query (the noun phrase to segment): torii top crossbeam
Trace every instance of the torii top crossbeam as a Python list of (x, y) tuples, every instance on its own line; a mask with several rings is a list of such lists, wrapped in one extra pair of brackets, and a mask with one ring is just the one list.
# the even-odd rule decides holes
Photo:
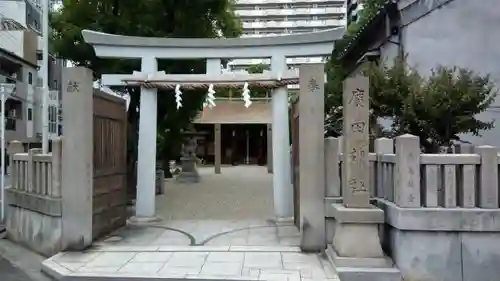
[(90, 30), (83, 30), (82, 34), (86, 42), (94, 46), (97, 57), (140, 58), (146, 54), (158, 58), (250, 58), (271, 57), (277, 54), (288, 57), (327, 56), (331, 54), (334, 45), (334, 41), (340, 39), (346, 30), (341, 27), (323, 31), (298, 34), (291, 34), (265, 37), (245, 38), (167, 38), (145, 37), (127, 36), (103, 33)]
[(178, 85), (185, 89), (207, 88), (211, 85), (215, 88), (236, 88), (244, 86), (246, 84), (250, 87), (255, 87), (272, 89), (282, 87), (291, 84), (298, 84), (299, 72), (295, 70), (289, 70), (282, 74), (278, 74), (267, 71), (260, 74), (238, 73), (226, 73), (217, 75), (209, 74), (166, 74), (162, 71), (156, 73), (152, 75), (147, 75), (140, 72), (135, 72), (131, 75), (103, 75), (103, 85), (112, 84), (116, 84), (117, 80), (121, 81), (123, 85), (132, 86), (140, 86), (146, 88), (173, 89)]

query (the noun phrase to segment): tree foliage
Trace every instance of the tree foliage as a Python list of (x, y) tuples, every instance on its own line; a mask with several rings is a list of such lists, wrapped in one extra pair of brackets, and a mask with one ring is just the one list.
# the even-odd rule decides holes
[[(377, 121), (381, 118), (391, 119), (390, 135), (394, 136), (409, 133), (420, 137), (421, 145), (426, 152), (437, 152), (440, 146), (447, 146), (460, 139), (459, 134), (470, 133), (478, 136), (482, 130), (492, 129), (492, 122), (486, 122), (476, 118), (477, 114), (483, 112), (494, 102), (496, 95), (489, 75), (483, 76), (466, 69), (439, 67), (432, 71), (429, 77), (423, 77), (416, 71), (411, 69), (401, 60), (395, 60), (391, 67), (383, 63), (379, 65), (372, 63), (366, 65), (361, 74), (370, 77), (370, 88), (371, 128), (372, 134), (378, 136), (389, 133), (382, 128)], [(327, 132), (334, 136), (342, 134), (342, 89), (327, 93), (331, 102), (326, 121)], [(339, 89), (339, 85), (330, 85), (331, 89), (335, 87)], [(340, 83), (337, 81), (330, 81), (330, 83)]]
[[(492, 129), (493, 122), (485, 122), (476, 118), (477, 114), (485, 111), (494, 101), (496, 95), (489, 76), (482, 76), (462, 68), (455, 68), (437, 67), (429, 77), (423, 77), (418, 72), (411, 69), (404, 63), (406, 58), (397, 58), (391, 66), (384, 63), (378, 65), (374, 63), (367, 63), (362, 73), (370, 78), (370, 132), (372, 137), (391, 136), (407, 133), (419, 136), (422, 148), (428, 152), (436, 152), (440, 146), (446, 146), (459, 139), (459, 135), (465, 133), (479, 135), (482, 130)], [(363, 4), (363, 9), (359, 12), (357, 21), (349, 24), (343, 38), (335, 42), (335, 48), (327, 64), (327, 80), (325, 95), (325, 135), (338, 136), (342, 134), (342, 102), (343, 82), (350, 73), (343, 63), (341, 57), (356, 41), (365, 28), (389, 1), (385, 0), (365, 0)], [(389, 119), (393, 122), (390, 128), (385, 128), (378, 123), (382, 119)]]
[[(259, 64), (253, 65), (248, 68), (247, 71), (250, 74), (260, 74), (266, 71), (270, 70), (270, 66), (265, 64), (261, 63)], [(261, 88), (253, 88), (255, 89), (251, 89), (251, 96), (260, 98), (269, 96), (269, 89)]]
[[(81, 32), (84, 28), (107, 33), (137, 36), (195, 38), (236, 37), (242, 33), (241, 24), (233, 9), (234, 0), (150, 0), (146, 1), (128, 0), (65, 0), (60, 10), (51, 15), (52, 37), (51, 44), (58, 56), (69, 60), (78, 66), (84, 66), (92, 69), (97, 77), (104, 73), (131, 73), (135, 70), (140, 70), (140, 62), (136, 60), (102, 59), (96, 57), (92, 47), (84, 43)], [(158, 140), (158, 154), (161, 159), (167, 160), (175, 157), (180, 143), (180, 131), (187, 126), (200, 110), (205, 96), (205, 91), (187, 91), (183, 92), (183, 106), (180, 110), (176, 109), (172, 91), (158, 91), (158, 132), (161, 137)], [(158, 60), (159, 69), (169, 73), (205, 73), (205, 62), (201, 60)], [(131, 149), (136, 149), (138, 113), (136, 109), (139, 105), (139, 88), (128, 88), (131, 98), (128, 120), (130, 124), (130, 128)], [(136, 150), (129, 153), (129, 163), (135, 163)]]

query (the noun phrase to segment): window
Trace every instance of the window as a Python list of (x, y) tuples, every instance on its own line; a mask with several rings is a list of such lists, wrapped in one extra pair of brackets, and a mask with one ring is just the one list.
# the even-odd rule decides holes
[(32, 108), (28, 108), (27, 115), (28, 121), (32, 121)]
[(48, 129), (49, 133), (56, 133), (57, 131), (57, 115), (58, 109), (56, 106), (52, 105), (50, 105), (48, 109), (49, 121), (49, 127)]
[(33, 75), (30, 71), (28, 74), (28, 81), (29, 85), (32, 85), (33, 83)]
[(16, 120), (11, 118), (6, 118), (5, 121), (5, 128), (6, 130), (15, 131), (16, 129)]

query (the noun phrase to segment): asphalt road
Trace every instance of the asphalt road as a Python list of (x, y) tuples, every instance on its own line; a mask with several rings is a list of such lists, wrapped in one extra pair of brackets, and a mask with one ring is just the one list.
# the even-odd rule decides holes
[(32, 279), (31, 279), (25, 272), (11, 264), (8, 260), (5, 259), (0, 256), (0, 280), (5, 281), (37, 281)]

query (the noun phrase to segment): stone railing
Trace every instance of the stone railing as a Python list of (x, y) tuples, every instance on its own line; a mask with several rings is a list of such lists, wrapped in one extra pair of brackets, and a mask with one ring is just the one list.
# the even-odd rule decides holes
[[(60, 175), (60, 167), (53, 170), (54, 159), (52, 159), (58, 155), (48, 154), (42, 154), (41, 149), (32, 149), (27, 153), (19, 153), (13, 155), (11, 170), (11, 191), (15, 190), (40, 196), (56, 197), (57, 198), (61, 196)], [(59, 177), (59, 181), (54, 181), (54, 177)]]
[[(426, 154), (420, 153), (418, 138), (410, 135), (405, 135), (397, 138), (395, 143), (392, 139), (383, 138), (375, 140), (375, 153), (370, 153), (368, 157), (370, 162), (370, 182), (368, 186), (372, 197), (386, 200), (395, 203), (401, 207), (484, 208), (499, 208), (498, 166), (500, 162), (500, 158), (495, 147), (487, 146), (479, 146), (474, 149), (476, 153), (460, 154)], [(342, 165), (343, 153), (340, 153), (341, 143), (341, 138), (326, 138), (327, 169), (326, 190), (327, 197), (338, 197), (342, 196), (341, 182), (342, 178)], [(394, 153), (394, 146), (401, 148)]]
[[(412, 135), (403, 135), (393, 139), (384, 138), (375, 140), (374, 152), (368, 155), (370, 166), (370, 180), (368, 187), (374, 204), (384, 210), (386, 227), (380, 228), (380, 236), (386, 252), (390, 254), (406, 280), (475, 280), (473, 276), (483, 276), (482, 280), (491, 280), (495, 279), (500, 253), (500, 239), (499, 172), (500, 158), (497, 148), (492, 146), (477, 146), (472, 149), (462, 150), (472, 153), (450, 154), (425, 154), (420, 152), (419, 138)], [(326, 138), (325, 143), (325, 160), (326, 178), (325, 182), (327, 238), (331, 242), (336, 223), (332, 213), (332, 204), (342, 200), (342, 160), (344, 156), (341, 152), (342, 138)]]
[(43, 154), (40, 149), (32, 149), (27, 153), (12, 153), (10, 166), (11, 174), (11, 187), (6, 190), (7, 200), (7, 234), (10, 239), (22, 244), (31, 249), (45, 255), (50, 255), (60, 250), (62, 233), (61, 229), (62, 219), (61, 186), (61, 153), (62, 139), (52, 140), (52, 153)]

